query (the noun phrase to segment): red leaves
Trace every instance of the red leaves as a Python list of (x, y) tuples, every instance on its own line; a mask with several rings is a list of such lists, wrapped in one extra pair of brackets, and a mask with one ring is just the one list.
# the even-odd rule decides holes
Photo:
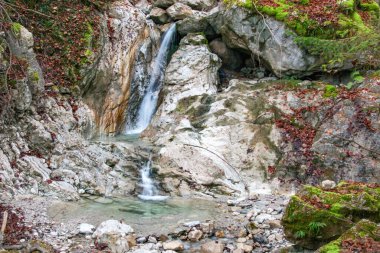
[(352, 253), (356, 252), (371, 253), (376, 253), (380, 252), (380, 242), (378, 241), (373, 240), (375, 239), (368, 237), (364, 237), (366, 238), (351, 239), (343, 240), (341, 244), (341, 253)]
[[(84, 53), (90, 46), (92, 51), (96, 51), (96, 44), (92, 43), (99, 36), (100, 24), (100, 18), (95, 6), (84, 1), (59, 1), (41, 0), (36, 4), (26, 1), (16, 0), (15, 4), (20, 7), (16, 11), (12, 9), (8, 10), (13, 20), (20, 20), (26, 28), (33, 33), (35, 41), (34, 49), (37, 55), (37, 58), (43, 70), (45, 81), (60, 85), (70, 86), (81, 79), (79, 70), (87, 59)], [(31, 9), (50, 15), (46, 16), (37, 14), (31, 11), (23, 11), (27, 9)], [(90, 34), (86, 39), (86, 33)]]
[(21, 239), (23, 239), (27, 240), (31, 238), (31, 228), (25, 225), (24, 219), (24, 215), (20, 209), (16, 209), (9, 206), (4, 205), (0, 204), (0, 224), (2, 224), (3, 220), (3, 214), (6, 210), (8, 212), (8, 216), (7, 223), (4, 235), (4, 242), (2, 242), (6, 245), (11, 245), (18, 244)]
[(267, 168), (269, 174), (274, 174), (276, 172), (276, 168), (273, 166), (268, 166), (268, 170)]
[(321, 209), (330, 209), (331, 207), (331, 205), (323, 203), (317, 196), (313, 196), (310, 198), (306, 196), (302, 196), (301, 198), (304, 202), (308, 203), (316, 208)]

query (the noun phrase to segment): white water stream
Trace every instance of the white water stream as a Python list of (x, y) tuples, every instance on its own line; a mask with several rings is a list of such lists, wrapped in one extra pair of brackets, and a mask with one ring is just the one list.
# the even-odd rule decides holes
[(151, 176), (152, 172), (151, 167), (152, 162), (150, 157), (148, 162), (144, 165), (140, 171), (141, 177), (141, 182), (140, 186), (142, 187), (142, 192), (138, 197), (143, 200), (147, 200), (160, 201), (165, 200), (169, 197), (167, 196), (158, 195), (158, 191)]
[(164, 77), (164, 73), (167, 65), (168, 57), (170, 50), (176, 34), (176, 26), (174, 23), (165, 34), (160, 47), (157, 55), (155, 59), (153, 67), (151, 76), (143, 99), (140, 105), (138, 110), (136, 122), (131, 122), (126, 125), (126, 134), (139, 134), (147, 128), (156, 110), (159, 93), (161, 88)]

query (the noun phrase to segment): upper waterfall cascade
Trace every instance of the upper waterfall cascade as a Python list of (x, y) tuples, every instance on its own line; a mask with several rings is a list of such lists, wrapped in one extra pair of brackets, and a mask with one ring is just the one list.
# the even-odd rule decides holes
[(176, 24), (173, 24), (165, 33), (160, 47), (152, 68), (152, 72), (146, 89), (141, 103), (139, 107), (135, 122), (127, 122), (125, 132), (127, 134), (138, 134), (145, 130), (148, 126), (156, 110), (159, 93), (161, 89), (164, 78), (164, 75), (168, 60), (169, 53), (176, 34)]

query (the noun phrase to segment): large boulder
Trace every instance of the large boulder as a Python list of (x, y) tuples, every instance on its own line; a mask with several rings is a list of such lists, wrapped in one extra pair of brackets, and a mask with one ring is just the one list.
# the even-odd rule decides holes
[(169, 7), (175, 3), (177, 1), (173, 0), (156, 0), (153, 5), (156, 7), (162, 8), (165, 9)]
[(209, 23), (207, 18), (210, 14), (205, 12), (195, 11), (194, 11), (192, 15), (184, 19), (177, 22), (177, 27), (178, 33), (182, 36), (184, 36), (190, 33), (203, 33), (207, 36), (210, 37), (214, 37), (216, 34), (212, 27)]
[(278, 76), (285, 76), (289, 75), (304, 76), (319, 70), (318, 67), (318, 59), (306, 53), (306, 51), (300, 48), (295, 41), (295, 36), (289, 33), (285, 24), (270, 17), (264, 18), (258, 14), (254, 14), (245, 8), (233, 6), (220, 11), (213, 14), (208, 17), (209, 22), (217, 33), (221, 34), (228, 47), (242, 50), (261, 60)]
[(108, 245), (112, 252), (117, 253), (123, 253), (129, 250), (128, 238), (127, 235), (133, 233), (133, 229), (128, 225), (116, 220), (108, 220), (101, 223), (93, 234), (92, 237), (98, 242), (96, 243), (104, 244)]
[(214, 40), (210, 43), (210, 48), (212, 52), (218, 55), (222, 60), (223, 65), (227, 68), (233, 70), (237, 70), (242, 66), (243, 62), (241, 55), (237, 52), (227, 47), (227, 45), (222, 41), (223, 40), (219, 38)]
[(358, 221), (363, 218), (371, 220), (374, 222), (380, 222), (380, 196), (379, 194), (380, 186), (376, 185), (368, 185), (360, 183), (351, 183), (341, 182), (336, 189), (326, 190), (311, 186), (305, 186), (296, 195), (292, 197), (285, 211), (282, 222), (286, 236), (291, 240), (304, 247), (311, 249), (315, 249), (341, 235)]
[(176, 3), (170, 7), (166, 10), (170, 17), (175, 20), (181, 20), (186, 18), (192, 15), (192, 9), (188, 6), (184, 4), (180, 3)]
[(318, 249), (317, 253), (323, 253), (344, 252), (348, 251), (349, 252), (353, 249), (358, 252), (380, 252), (380, 226), (377, 224), (368, 220), (361, 220), (353, 227), (347, 231), (341, 236), (337, 239), (329, 243)]
[(167, 12), (164, 10), (156, 7), (152, 9), (149, 15), (149, 16), (155, 23), (160, 24), (165, 24), (167, 23), (171, 20)]
[(208, 47), (206, 38), (202, 35), (196, 34), (190, 34), (181, 40), (179, 48), (173, 56), (166, 70), (165, 79), (165, 88), (164, 93), (167, 94), (162, 106), (161, 109), (167, 113), (175, 109), (179, 100), (185, 97), (206, 94), (214, 94), (217, 92), (218, 78), (218, 70), (221, 66), (221, 62), (217, 55), (211, 53)]
[(215, 0), (179, 0), (179, 2), (180, 2), (187, 5), (196, 10), (207, 10), (211, 8), (215, 5), (217, 1)]

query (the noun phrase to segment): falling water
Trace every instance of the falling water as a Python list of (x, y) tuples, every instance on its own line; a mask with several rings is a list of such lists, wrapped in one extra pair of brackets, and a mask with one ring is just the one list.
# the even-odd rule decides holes
[(159, 94), (162, 82), (164, 77), (164, 73), (167, 63), (168, 57), (170, 50), (172, 44), (174, 40), (176, 32), (176, 26), (174, 23), (165, 34), (157, 55), (155, 59), (151, 75), (148, 86), (143, 99), (140, 105), (138, 110), (136, 122), (128, 123), (126, 127), (126, 134), (138, 134), (147, 128), (156, 109)]
[(148, 162), (142, 167), (140, 172), (141, 176), (141, 180), (142, 192), (138, 197), (143, 200), (152, 200), (159, 201), (164, 200), (168, 198), (168, 196), (157, 195), (158, 191), (151, 176), (152, 172), (151, 167), (151, 157)]

